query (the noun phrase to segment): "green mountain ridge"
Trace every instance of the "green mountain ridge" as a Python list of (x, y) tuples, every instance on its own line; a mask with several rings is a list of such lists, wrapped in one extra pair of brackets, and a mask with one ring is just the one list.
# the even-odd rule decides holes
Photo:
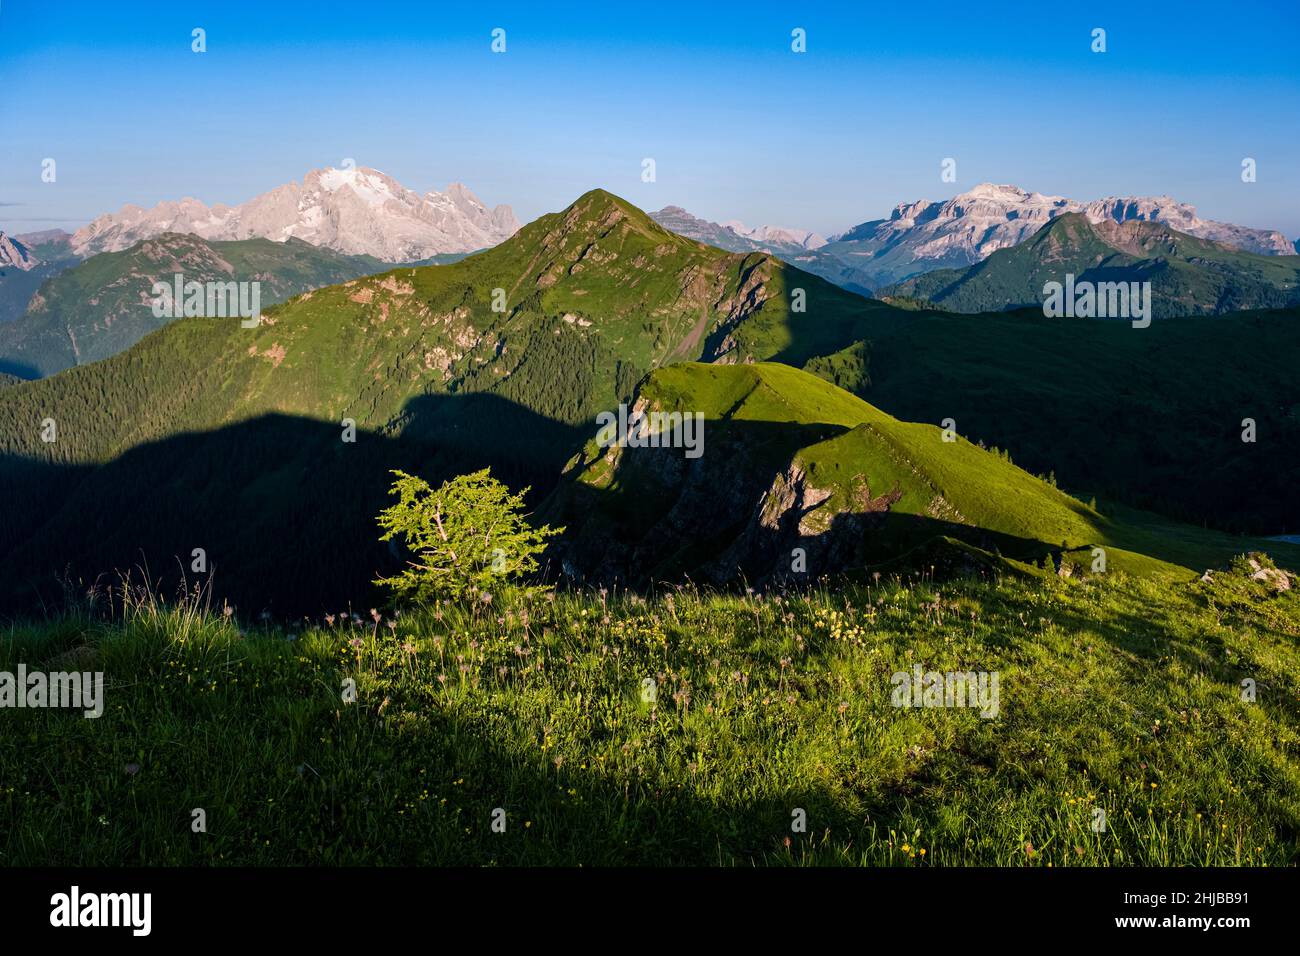
[(926, 300), (941, 308), (964, 313), (986, 312), (1042, 304), (1047, 282), (1065, 283), (1068, 273), (1078, 282), (1151, 282), (1152, 314), (1158, 318), (1213, 314), (1252, 309), (1281, 308), (1300, 304), (1300, 257), (1259, 255), (1175, 231), (1159, 221), (1090, 222), (1083, 214), (1071, 213), (1057, 217), (1023, 243), (993, 253), (981, 263), (962, 269), (939, 269), (878, 290), (882, 299), (896, 296)]

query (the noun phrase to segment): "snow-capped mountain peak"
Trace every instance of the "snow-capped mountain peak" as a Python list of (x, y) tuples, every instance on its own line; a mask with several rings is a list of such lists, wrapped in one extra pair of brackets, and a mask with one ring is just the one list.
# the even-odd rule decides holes
[(464, 184), (453, 183), (444, 194), (434, 191), (421, 195), (378, 170), (365, 167), (314, 169), (300, 183), (287, 183), (237, 206), (207, 205), (194, 198), (163, 202), (147, 210), (135, 205), (124, 206), (119, 212), (101, 216), (73, 235), (72, 247), (81, 256), (124, 249), (138, 241), (169, 231), (195, 234), (210, 240), (261, 238), (284, 241), (292, 237), (348, 254), (366, 254), (390, 262), (415, 261), (443, 253), (468, 252), (492, 246), (514, 234), (520, 227), (509, 206), (486, 207)]

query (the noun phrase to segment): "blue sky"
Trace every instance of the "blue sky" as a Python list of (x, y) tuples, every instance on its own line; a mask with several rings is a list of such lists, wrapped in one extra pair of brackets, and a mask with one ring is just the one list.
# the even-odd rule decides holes
[[(899, 201), (944, 198), (986, 180), (1074, 197), (1167, 194), (1196, 205), (1201, 216), (1300, 235), (1300, 3), (1117, 3), (941, 3), (617, 3), (447, 4), (431, 2), (117, 2), (0, 0), (0, 228), (13, 232), (81, 224), (102, 212), (184, 196), (231, 204), (349, 157), (422, 191), (462, 180), (488, 204), (510, 203), (522, 221), (564, 206), (587, 189), (600, 185), (650, 210), (676, 203), (703, 217), (836, 231), (883, 215)], [(1258, 182), (1241, 183), (1242, 157), (1257, 159)], [(806, 28), (808, 52), (791, 53), (790, 30)], [(1107, 30), (1107, 53), (1090, 52), (1092, 28)], [(488, 48), (494, 27), (508, 31), (505, 55)], [(207, 30), (207, 53), (190, 52), (194, 27)], [(940, 162), (957, 159), (957, 182), (941, 182)], [(641, 160), (655, 158), (657, 182), (641, 183)], [(41, 161), (57, 160), (57, 182), (41, 182)]]

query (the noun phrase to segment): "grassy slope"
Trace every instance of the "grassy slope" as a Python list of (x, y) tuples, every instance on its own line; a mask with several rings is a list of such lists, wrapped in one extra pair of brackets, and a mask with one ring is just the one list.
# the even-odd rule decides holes
[(1154, 316), (1159, 317), (1222, 313), (1235, 310), (1283, 307), (1300, 303), (1300, 258), (1258, 255), (1174, 231), (1159, 223), (1143, 222), (1091, 224), (1081, 213), (1060, 216), (1022, 244), (995, 252), (982, 262), (963, 269), (946, 269), (929, 272), (881, 290), (881, 294), (917, 297), (958, 312), (995, 311), (1027, 305), (1042, 305), (1045, 282), (1064, 283), (1067, 272), (1081, 281), (1151, 281)]
[[(1172, 565), (1197, 572), (1221, 564), (1248, 547), (1263, 548), (1271, 544), (1175, 524), (1154, 515), (1126, 510), (1121, 518), (1103, 514), (958, 435), (954, 442), (944, 442), (939, 426), (901, 422), (865, 402), (805, 372), (776, 363), (726, 366), (682, 363), (655, 371), (639, 391), (652, 407), (705, 414), (706, 456), (711, 428), (744, 428), (743, 423), (788, 423), (803, 430), (812, 425), (839, 425), (847, 431), (799, 448), (792, 459), (784, 459), (791, 444), (764, 432), (763, 441), (780, 450), (769, 464), (774, 474), (794, 460), (807, 472), (810, 485), (833, 492), (821, 507), (829, 512), (852, 508), (849, 497), (862, 477), (875, 497), (897, 488), (903, 495), (890, 508), (891, 514), (933, 517), (1075, 552), (1076, 563), (1091, 565), (1091, 548), (1103, 545), (1112, 565), (1146, 573), (1169, 572)], [(627, 502), (671, 499), (672, 492), (655, 486), (660, 471), (620, 468), (626, 449), (612, 459), (592, 444), (584, 452), (589, 465), (578, 473), (576, 481), (606, 491), (613, 500), (607, 513), (618, 514)], [(1272, 546), (1289, 566), (1300, 567), (1300, 548), (1279, 544)], [(919, 544), (917, 539), (890, 540), (888, 551)]]
[[(974, 580), (943, 585), (886, 579), (866, 588), (765, 600), (673, 594), (650, 601), (564, 597), (523, 608), (502, 599), (476, 618), (454, 609), (403, 617), (397, 627), (321, 623), (290, 634), (237, 628), (234, 621), (150, 608), (108, 623), (77, 617), (0, 633), (0, 668), (74, 666), (106, 672), (106, 712), (98, 721), (57, 710), (7, 710), (0, 750), (0, 863), (11, 865), (232, 864), (666, 864), (843, 863), (877, 865), (1294, 865), (1300, 862), (1300, 705), (1300, 598), (1225, 574), (1176, 586), (1118, 574), (1078, 581)], [(916, 663), (930, 670), (996, 670), (1000, 681), (999, 716), (985, 720), (969, 709), (896, 709), (890, 705), (890, 674)], [(349, 676), (358, 682), (358, 702), (344, 706), (338, 693)], [(190, 831), (195, 806), (207, 811), (208, 833)], [(790, 832), (795, 808), (807, 811), (807, 834)], [(504, 835), (489, 830), (496, 807), (508, 811)], [(657, 705), (641, 700), (645, 678), (657, 681)], [(1238, 684), (1256, 680), (1257, 702), (1243, 702)], [(1106, 832), (1093, 832), (1094, 807), (1106, 811)]]

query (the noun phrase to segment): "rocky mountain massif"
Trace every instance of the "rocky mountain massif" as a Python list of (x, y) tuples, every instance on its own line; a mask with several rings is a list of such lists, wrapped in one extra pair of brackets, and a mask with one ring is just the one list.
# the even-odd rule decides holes
[(302, 183), (288, 183), (237, 206), (207, 205), (194, 198), (163, 202), (149, 209), (129, 204), (115, 213), (101, 215), (72, 235), (56, 229), (19, 236), (0, 235), (0, 325), (23, 315), (41, 283), (77, 262), (102, 253), (124, 251), (144, 240), (174, 233), (215, 241), (266, 239), (279, 242), (295, 239), (344, 256), (367, 256), (386, 263), (430, 262), (494, 246), (520, 228), (508, 205), (488, 209), (465, 185), (453, 184), (443, 193), (433, 191), (420, 195), (373, 168), (318, 169), (307, 174)]
[(359, 167), (347, 169), (328, 168), (309, 172), (301, 183), (288, 183), (241, 204), (209, 206), (194, 198), (163, 202), (149, 209), (129, 204), (115, 213), (102, 215), (74, 234), (70, 243), (75, 253), (83, 258), (100, 252), (122, 250), (141, 240), (169, 232), (193, 234), (211, 240), (269, 239), (277, 242), (294, 238), (347, 255), (368, 255), (387, 262), (413, 262), (448, 253), (465, 253), (490, 247), (513, 235), (519, 226), (509, 206), (486, 207), (465, 185), (452, 184), (445, 193), (431, 191), (421, 196), (378, 170)]
[(825, 245), (827, 240), (812, 232), (769, 226), (750, 228), (735, 220), (720, 224), (697, 218), (679, 206), (669, 206), (649, 214), (653, 220), (674, 233), (732, 252), (764, 251), (788, 258), (815, 250)]
[(28, 271), (40, 263), (22, 242), (8, 236), (0, 230), (0, 270), (14, 269), (20, 271)]

